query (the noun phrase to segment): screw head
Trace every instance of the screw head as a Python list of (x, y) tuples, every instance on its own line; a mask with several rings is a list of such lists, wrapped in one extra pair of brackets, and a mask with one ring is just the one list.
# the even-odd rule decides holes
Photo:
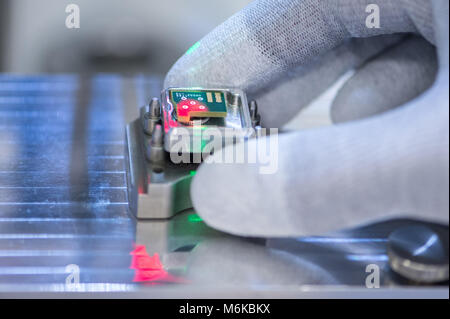
[(413, 281), (427, 283), (441, 282), (449, 279), (449, 237), (448, 228), (435, 226), (413, 225), (399, 228), (390, 234), (388, 241), (388, 248), (389, 263), (393, 271)]

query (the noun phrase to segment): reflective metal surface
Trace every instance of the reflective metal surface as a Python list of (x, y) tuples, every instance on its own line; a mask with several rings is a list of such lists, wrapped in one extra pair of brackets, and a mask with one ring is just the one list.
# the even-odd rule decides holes
[(0, 80), (0, 177), (0, 284), (64, 283), (68, 275), (64, 267), (70, 264), (79, 265), (81, 282), (94, 283), (122, 283), (131, 281), (133, 273), (129, 268), (129, 257), (134, 237), (134, 223), (128, 216), (125, 178), (123, 164), (123, 147), (121, 83), (118, 77), (102, 76), (87, 80), (88, 90), (84, 90), (79, 78), (74, 76), (54, 76), (24, 77), (2, 76)]
[[(163, 148), (150, 145), (152, 138), (144, 134), (140, 119), (137, 119), (126, 126), (126, 141), (125, 168), (127, 177), (128, 189), (129, 210), (135, 216), (140, 219), (158, 219), (171, 217), (176, 213), (192, 207), (189, 191), (192, 176), (199, 164), (188, 164), (176, 165), (171, 162)], [(149, 160), (147, 155), (150, 152), (155, 153), (156, 150), (160, 156), (160, 160), (157, 161)]]
[(430, 283), (444, 281), (449, 279), (449, 253), (448, 228), (416, 225), (399, 228), (389, 235), (388, 247), (389, 263), (394, 271), (407, 278), (413, 281)]
[[(126, 79), (113, 75), (82, 77), (69, 75), (47, 76), (22, 76), (0, 75), (0, 297), (35, 296), (42, 297), (67, 296), (152, 297), (448, 297), (448, 283), (438, 286), (411, 286), (391, 272), (388, 264), (387, 243), (389, 234), (400, 227), (420, 223), (408, 220), (384, 222), (327, 236), (292, 239), (251, 240), (227, 235), (207, 227), (193, 211), (189, 209), (165, 221), (138, 221), (129, 213), (124, 162), (124, 125), (138, 116), (138, 108), (160, 92), (160, 79), (141, 76)], [(372, 263), (380, 268), (380, 289), (366, 289), (367, 267)]]

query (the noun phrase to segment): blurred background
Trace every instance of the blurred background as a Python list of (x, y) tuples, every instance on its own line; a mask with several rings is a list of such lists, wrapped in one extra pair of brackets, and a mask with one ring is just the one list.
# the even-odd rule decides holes
[[(95, 72), (116, 72), (128, 74), (143, 72), (155, 74), (165, 74), (169, 67), (192, 45), (216, 26), (250, 2), (246, 0), (213, 1), (205, 0), (172, 0), (168, 1), (154, 0), (74, 0), (70, 1), (54, 0), (0, 0), (0, 72), (28, 73)], [(64, 9), (72, 2), (80, 7), (80, 29), (68, 29), (65, 25), (67, 14)]]
[[(115, 73), (132, 76), (141, 74), (150, 75), (160, 82), (171, 66), (187, 49), (229, 17), (247, 5), (251, 0), (210, 1), (206, 0), (172, 0), (168, 1), (152, 0), (39, 0), (0, 0), (0, 73), (38, 74), (57, 73)], [(329, 108), (337, 90), (345, 81), (343, 80), (315, 100), (310, 107), (303, 110), (284, 127), (290, 129), (308, 128), (330, 124)], [(68, 29), (65, 24), (68, 15), (65, 11), (68, 4), (77, 4), (80, 9), (80, 29)]]

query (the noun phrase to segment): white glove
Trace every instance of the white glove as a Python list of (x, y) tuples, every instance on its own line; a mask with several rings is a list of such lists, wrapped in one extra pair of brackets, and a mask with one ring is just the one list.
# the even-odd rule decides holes
[(194, 205), (200, 216), (211, 226), (234, 234), (250, 236), (293, 236), (317, 234), (389, 218), (408, 217), (449, 223), (449, 98), (448, 35), (449, 3), (445, 0), (430, 1), (418, 0), (377, 0), (380, 9), (380, 28), (368, 28), (366, 6), (374, 1), (352, 0), (257, 0), (229, 19), (204, 38), (178, 61), (167, 74), (165, 86), (239, 87), (257, 100), (264, 127), (280, 127), (349, 69), (358, 68), (356, 73), (341, 89), (332, 106), (332, 118), (338, 125), (280, 135), (279, 140), (278, 172), (270, 175), (260, 175), (258, 165), (202, 164), (193, 180), (191, 193)]

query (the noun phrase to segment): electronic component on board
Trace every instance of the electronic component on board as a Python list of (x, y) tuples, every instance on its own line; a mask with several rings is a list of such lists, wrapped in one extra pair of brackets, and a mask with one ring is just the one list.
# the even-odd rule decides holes
[(192, 207), (190, 196), (190, 182), (200, 162), (177, 163), (173, 161), (171, 155), (181, 149), (187, 158), (203, 152), (203, 147), (211, 140), (202, 133), (209, 129), (213, 129), (220, 133), (219, 143), (222, 147), (231, 143), (239, 143), (255, 136), (255, 129), (259, 124), (260, 119), (255, 101), (248, 103), (246, 95), (242, 90), (234, 89), (175, 88), (168, 88), (162, 92), (161, 99), (153, 98), (149, 104), (141, 109), (140, 117), (128, 125), (126, 131), (127, 137), (126, 152), (127, 164), (128, 194), (130, 210), (138, 218), (168, 218), (181, 211)]
[(191, 122), (195, 118), (225, 118), (227, 115), (227, 107), (224, 95), (224, 93), (219, 91), (208, 91), (200, 90), (196, 91), (178, 90), (169, 90), (170, 100), (171, 100), (176, 109), (176, 117), (179, 122), (187, 124)]
[[(199, 153), (203, 150), (201, 145), (205, 145), (209, 142), (208, 137), (201, 136), (203, 138), (199, 143), (199, 148), (195, 148), (194, 137), (199, 136), (198, 132), (212, 128), (220, 131), (223, 138), (222, 146), (243, 141), (254, 136), (255, 131), (254, 126), (260, 124), (253, 121), (246, 95), (242, 90), (234, 89), (169, 88), (163, 91), (161, 100), (162, 120), (165, 135), (164, 142), (164, 149), (168, 152), (173, 151), (175, 145), (179, 145), (180, 141), (185, 144), (182, 148), (191, 153)], [(232, 134), (224, 134), (228, 131), (232, 130)], [(186, 139), (187, 134), (191, 139)]]

